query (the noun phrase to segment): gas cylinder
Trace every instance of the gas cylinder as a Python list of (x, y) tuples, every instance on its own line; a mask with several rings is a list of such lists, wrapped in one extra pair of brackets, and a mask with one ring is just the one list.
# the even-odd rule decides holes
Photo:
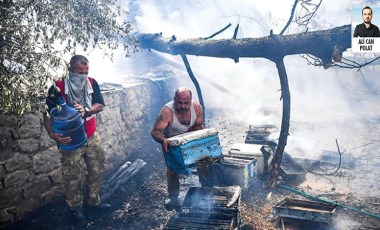
[(71, 137), (71, 142), (65, 145), (58, 143), (59, 149), (66, 150), (74, 150), (79, 148), (85, 144), (87, 140), (87, 136), (84, 127), (84, 122), (80, 112), (74, 108), (68, 106), (65, 101), (64, 97), (58, 97), (58, 103), (61, 108), (55, 108), (50, 112), (51, 118), (51, 126), (54, 132), (62, 135), (62, 137)]

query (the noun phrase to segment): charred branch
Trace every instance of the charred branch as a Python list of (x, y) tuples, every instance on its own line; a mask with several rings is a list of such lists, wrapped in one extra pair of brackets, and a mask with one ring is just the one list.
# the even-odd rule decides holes
[[(237, 38), (238, 28), (239, 30), (239, 25), (238, 23), (234, 31), (234, 33), (232, 39), (236, 39)], [(237, 57), (235, 57), (234, 60), (235, 63), (238, 63), (239, 62), (239, 58)]]
[(287, 138), (289, 134), (290, 114), (290, 110), (291, 102), (289, 86), (288, 82), (287, 75), (283, 59), (279, 59), (275, 62), (277, 68), (280, 80), (281, 88), (281, 95), (283, 102), (282, 122), (279, 140), (274, 157), (272, 161), (272, 169), (270, 183), (270, 187), (275, 187), (278, 179), (280, 168), (281, 163), (284, 150), (287, 143)]
[(338, 172), (341, 167), (342, 163), (342, 154), (346, 151), (341, 152), (337, 139), (335, 139), (336, 144), (338, 153), (339, 155), (339, 162), (338, 167), (333, 171), (335, 172), (329, 173), (322, 173), (316, 172), (309, 170), (307, 171), (309, 172), (317, 175), (324, 176), (331, 176)]
[(334, 66), (342, 68), (353, 69), (358, 69), (358, 71), (363, 67), (371, 64), (375, 62), (380, 59), (380, 57), (377, 57), (369, 61), (364, 61), (364, 63), (359, 63), (355, 61), (349, 59), (343, 58), (342, 57), (342, 61), (339, 63), (334, 63), (330, 66)]
[(295, 11), (298, 1), (299, 0), (295, 0), (294, 5), (293, 5), (289, 19), (287, 23), (280, 33), (279, 35), (283, 35), (287, 28), (288, 28), (292, 21), (293, 16), (294, 18)]
[(205, 107), (201, 90), (199, 83), (194, 75), (188, 60), (186, 56), (187, 55), (182, 54), (181, 56), (186, 68), (190, 78), (195, 86), (199, 100), (199, 102), (201, 105), (203, 109), (203, 121), (205, 124)]
[(351, 29), (350, 25), (346, 25), (327, 30), (311, 32), (282, 36), (275, 35), (259, 38), (225, 39), (212, 39), (206, 40), (202, 38), (186, 39), (180, 39), (170, 42), (170, 38), (165, 38), (158, 34), (140, 34), (138, 38), (140, 42), (141, 48), (150, 49), (154, 49), (160, 52), (168, 53), (174, 55), (178, 55), (182, 54), (191, 55), (235, 59), (243, 57), (248, 57), (253, 58), (257, 57), (266, 58), (273, 61), (288, 55), (301, 54), (309, 54), (321, 59), (325, 68), (329, 67), (332, 62), (332, 55), (334, 51), (334, 47), (339, 46), (343, 52), (351, 46)]
[(322, 0), (319, 0), (319, 3), (315, 4), (314, 2), (313, 4), (313, 0), (301, 0), (301, 3), (302, 11), (305, 11), (305, 13), (303, 13), (303, 15), (297, 17), (295, 21), (299, 26), (303, 26), (306, 27), (306, 31), (307, 31), (307, 27), (310, 21), (320, 6), (322, 2)]
[(311, 65), (317, 66), (332, 67), (336, 67), (348, 69), (357, 69), (358, 71), (365, 66), (373, 64), (378, 60), (380, 59), (380, 57), (376, 57), (370, 60), (366, 60), (362, 63), (357, 62), (353, 60), (348, 59), (341, 56), (343, 54), (340, 52), (335, 52), (334, 50), (332, 57), (334, 61), (334, 62), (325, 66), (322, 61), (318, 58), (310, 55), (302, 55), (303, 58)]
[(233, 24), (229, 23), (228, 25), (219, 31), (213, 34), (208, 37), (207, 37), (203, 39), (207, 39), (205, 40), (212, 38), (221, 33), (231, 26)]
[(238, 28), (239, 30), (239, 24), (237, 24), (236, 29), (235, 27), (234, 33), (232, 38), (235, 39), (237, 38)]

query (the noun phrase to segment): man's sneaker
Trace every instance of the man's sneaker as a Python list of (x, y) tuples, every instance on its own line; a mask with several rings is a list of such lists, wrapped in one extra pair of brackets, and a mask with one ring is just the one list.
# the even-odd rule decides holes
[(165, 200), (165, 205), (164, 205), (167, 210), (169, 211), (175, 209), (177, 211), (179, 210), (181, 206), (179, 200), (177, 196), (171, 196), (171, 197)]

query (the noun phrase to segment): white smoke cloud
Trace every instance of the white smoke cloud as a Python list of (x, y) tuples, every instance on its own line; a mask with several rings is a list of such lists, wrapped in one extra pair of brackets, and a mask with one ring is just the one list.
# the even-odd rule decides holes
[[(269, 30), (273, 29), (274, 33), (279, 33), (287, 21), (294, 1), (290, 0), (284, 1), (271, 0), (267, 1), (229, 0), (215, 2), (210, 0), (180, 1), (154, 1), (142, 0), (140, 1), (124, 1), (125, 6), (135, 18), (137, 30), (142, 33), (155, 33), (162, 32), (166, 38), (174, 35), (178, 38), (188, 38), (207, 37), (230, 23), (233, 25), (215, 38), (231, 38), (236, 24), (240, 23), (238, 38), (268, 36)], [(312, 154), (318, 154), (323, 148), (335, 148), (335, 138), (348, 140), (338, 127), (342, 125), (345, 121), (354, 120), (359, 112), (347, 99), (350, 95), (347, 89), (355, 85), (363, 85), (362, 81), (357, 80), (357, 84), (351, 84), (349, 79), (358, 78), (359, 74), (356, 70), (330, 69), (325, 69), (309, 65), (300, 55), (287, 56), (285, 60), (292, 100), (290, 133), (287, 149)], [(188, 56), (191, 67), (201, 86), (206, 108), (210, 109), (215, 108), (230, 109), (229, 116), (247, 122), (247, 129), (249, 124), (273, 124), (279, 127), (281, 123), (282, 106), (280, 86), (277, 70), (273, 62), (263, 59), (240, 58), (239, 63), (226, 59)], [(183, 82), (193, 89), (193, 85), (187, 76), (186, 70), (180, 57), (156, 52), (143, 51), (126, 60), (122, 51), (116, 51), (114, 63), (101, 58), (100, 52), (94, 51), (90, 54), (91, 68), (89, 72), (103, 82), (126, 82), (131, 77), (153, 71), (164, 63), (184, 72)], [(313, 28), (326, 29), (351, 23), (351, 0), (323, 2), (314, 18)], [(376, 71), (375, 67), (362, 70), (370, 84), (375, 83), (373, 76)], [(311, 131), (318, 125), (323, 125), (327, 128)], [(369, 100), (361, 103), (368, 105), (374, 104)]]
[[(361, 122), (365, 120), (377, 120), (380, 107), (376, 95), (380, 86), (378, 80), (379, 66), (373, 65), (360, 70), (332, 68), (326, 69), (309, 65), (299, 54), (285, 57), (285, 62), (291, 95), (291, 112), (290, 131), (286, 151), (291, 154), (316, 159), (323, 150), (337, 151), (335, 139), (337, 139), (342, 150), (358, 155), (360, 148), (354, 148), (368, 143), (368, 124)], [(253, 38), (267, 36), (272, 28), (274, 33), (279, 33), (288, 19), (293, 0), (280, 1), (276, 0), (257, 1), (245, 0), (230, 0), (220, 1), (204, 0), (184, 1), (144, 0), (134, 1), (124, 1), (126, 7), (135, 18), (137, 28), (140, 33), (162, 33), (166, 38), (174, 35), (178, 38), (188, 38), (207, 37), (230, 23), (233, 25), (215, 38), (231, 38), (236, 24), (240, 24), (238, 38), (247, 37)], [(214, 109), (222, 109), (226, 112), (225, 116), (245, 122), (248, 130), (248, 125), (272, 124), (280, 127), (282, 110), (280, 83), (276, 67), (270, 60), (256, 58), (241, 58), (238, 63), (228, 59), (188, 56), (189, 62), (201, 86), (207, 111)], [(163, 65), (183, 72), (181, 76), (182, 82), (195, 91), (180, 57), (144, 50), (128, 59), (124, 59), (124, 53), (118, 50), (115, 54), (115, 62), (110, 62), (95, 50), (90, 55), (90, 73), (102, 82), (122, 83), (134, 77), (151, 72)], [(351, 0), (334, 0), (332, 1), (323, 1), (310, 26), (310, 30), (325, 29), (351, 24)], [(363, 179), (342, 179), (343, 188), (364, 194), (371, 190), (372, 182), (363, 187), (363, 180), (367, 179), (366, 174)], [(344, 56), (359, 62), (366, 55), (356, 55), (346, 52)], [(339, 221), (337, 229), (346, 229), (348, 222)], [(373, 140), (380, 139), (380, 135), (374, 128)], [(373, 175), (369, 181), (376, 181), (377, 175)], [(278, 134), (270, 137), (278, 138)], [(355, 22), (361, 22), (359, 17)], [(370, 97), (369, 92), (374, 93)]]
[[(234, 25), (215, 38), (230, 38), (237, 23), (240, 23), (238, 37), (258, 37), (267, 36), (271, 28), (277, 34), (287, 22), (294, 1), (249, 1), (245, 0), (235, 1), (229, 0), (214, 2), (216, 1), (198, 0), (189, 2), (183, 1), (129, 1), (133, 6), (128, 9), (137, 11), (130, 13), (135, 16), (137, 30), (142, 33), (154, 33), (161, 32), (167, 37), (174, 35), (179, 38), (206, 37), (221, 29), (229, 23)], [(233, 112), (231, 115), (251, 123), (273, 123), (279, 126), (281, 121), (282, 106), (280, 86), (277, 70), (272, 62), (264, 59), (241, 59), (236, 63), (229, 59), (198, 57), (188, 56), (192, 68), (201, 85), (206, 106), (210, 108), (231, 108)], [(330, 118), (332, 111), (339, 107), (342, 114), (348, 114), (339, 85), (336, 79), (337, 72), (307, 65), (306, 61), (298, 56), (286, 57), (286, 65), (292, 97), (292, 119), (308, 122), (313, 121), (319, 122)], [(112, 81), (117, 82), (124, 81), (133, 73), (153, 70), (148, 65), (155, 61), (148, 57), (152, 54), (145, 51), (126, 60), (121, 53), (117, 51), (114, 64), (97, 57), (101, 56), (94, 51), (90, 57), (92, 62), (91, 73), (96, 74), (101, 81)], [(322, 4), (316, 16), (323, 17), (321, 25), (337, 26), (350, 23), (351, 19), (349, 9), (351, 5), (350, 0), (329, 2), (329, 4)], [(159, 56), (163, 57), (161, 61), (169, 60), (178, 64), (179, 68), (185, 71), (181, 57), (164, 54), (158, 54), (154, 52), (155, 57)], [(229, 90), (224, 93), (221, 87)]]

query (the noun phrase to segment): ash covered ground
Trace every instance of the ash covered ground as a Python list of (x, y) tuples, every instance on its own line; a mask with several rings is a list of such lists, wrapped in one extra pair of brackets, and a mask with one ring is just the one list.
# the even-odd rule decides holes
[[(285, 181), (285, 184), (318, 197), (326, 199), (375, 214), (380, 214), (379, 181), (379, 171), (380, 161), (378, 154), (380, 139), (378, 131), (380, 127), (380, 120), (373, 118), (366, 118), (363, 125), (358, 126), (356, 122), (313, 124), (292, 121), (290, 130), (291, 135), (299, 130), (307, 130), (316, 140), (317, 146), (332, 150), (336, 149), (334, 138), (338, 138), (340, 133), (352, 132), (351, 138), (339, 139), (339, 144), (344, 154), (352, 154), (352, 164), (342, 164), (337, 173), (333, 175), (324, 175), (336, 170), (339, 162), (332, 162), (315, 167), (308, 165), (301, 165), (307, 170), (313, 171), (320, 174), (307, 173), (305, 181)], [(91, 229), (162, 229), (168, 220), (174, 215), (175, 211), (167, 211), (164, 206), (164, 200), (166, 196), (165, 163), (159, 146), (148, 134), (144, 138), (146, 142), (143, 149), (135, 153), (132, 158), (127, 160), (132, 162), (137, 158), (143, 159), (147, 164), (133, 177), (112, 195), (106, 202), (111, 204), (112, 208), (102, 212), (91, 214), (86, 228)], [(290, 191), (279, 188), (273, 189), (263, 186), (266, 178), (262, 178), (254, 183), (251, 187), (242, 191), (241, 204), (242, 229), (281, 229), (279, 219), (272, 214), (272, 207), (277, 204), (286, 197), (306, 200), (308, 199)], [(11, 229), (77, 229), (76, 225), (71, 219), (62, 198), (56, 202), (47, 205), (29, 214), (9, 228)], [(249, 124), (226, 117), (223, 111), (215, 111), (206, 115), (207, 126), (216, 128), (219, 132), (219, 137), (224, 151), (228, 150), (234, 143), (244, 143), (245, 137)], [(332, 229), (380, 229), (380, 220), (356, 211), (339, 208)], [(196, 175), (181, 177), (181, 199), (183, 199), (189, 187), (200, 186)], [(302, 155), (302, 149), (290, 146), (286, 150), (292, 155)]]

